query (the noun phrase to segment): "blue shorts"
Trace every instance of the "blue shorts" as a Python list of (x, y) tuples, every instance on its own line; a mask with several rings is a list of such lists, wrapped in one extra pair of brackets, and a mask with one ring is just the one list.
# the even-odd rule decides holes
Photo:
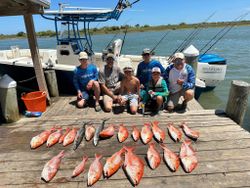
[(88, 99), (89, 101), (90, 96), (93, 96), (93, 91), (91, 90), (89, 91), (82, 91), (82, 98), (77, 98), (78, 100), (83, 99), (87, 101)]

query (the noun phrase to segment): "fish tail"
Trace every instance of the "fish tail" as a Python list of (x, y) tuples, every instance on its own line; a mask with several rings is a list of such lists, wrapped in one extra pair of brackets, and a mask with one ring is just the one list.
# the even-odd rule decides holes
[(166, 147), (166, 145), (162, 143), (159, 144), (162, 149), (165, 149)]
[(100, 154), (95, 154), (95, 158), (100, 159), (102, 158), (102, 155)]
[(82, 159), (83, 161), (87, 161), (88, 160), (88, 156), (86, 156), (84, 155)]
[(130, 152), (134, 151), (135, 147), (133, 147), (123, 146), (123, 147), (127, 152), (131, 151)]
[(65, 151), (63, 150), (57, 155), (59, 158), (63, 158), (65, 155)]
[(189, 145), (188, 146), (192, 143), (191, 140), (186, 140), (183, 142), (185, 145)]

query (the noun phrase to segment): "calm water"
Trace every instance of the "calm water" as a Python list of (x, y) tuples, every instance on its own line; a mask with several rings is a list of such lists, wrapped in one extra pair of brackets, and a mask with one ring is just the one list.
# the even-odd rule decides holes
[[(216, 45), (210, 50), (211, 53), (215, 53), (220, 55), (227, 59), (228, 67), (226, 77), (226, 79), (213, 91), (202, 94), (199, 102), (201, 103), (204, 108), (225, 109), (231, 82), (233, 80), (243, 80), (250, 83), (250, 31), (250, 27), (237, 27), (232, 30)], [(146, 47), (152, 48), (163, 35), (166, 31), (160, 31), (158, 32), (150, 32), (128, 33), (122, 53), (129, 54), (141, 54), (142, 49)], [(181, 30), (171, 31), (164, 41), (159, 45), (156, 51), (157, 55), (170, 55), (192, 30), (186, 29), (188, 30)], [(199, 49), (211, 39), (221, 28), (211, 28), (202, 30), (201, 32), (193, 42), (194, 45)], [(109, 42), (113, 36), (113, 34), (107, 34), (105, 35), (99, 35), (93, 36), (93, 45), (95, 51), (101, 51)], [(17, 45), (21, 48), (28, 48), (27, 40), (21, 39), (20, 40), (15, 39), (11, 40), (0, 40), (0, 49), (9, 49), (10, 46)], [(39, 48), (56, 48), (56, 42), (55, 38), (42, 38), (38, 40)], [(250, 131), (250, 99), (249, 97), (248, 109), (244, 123), (244, 128)]]

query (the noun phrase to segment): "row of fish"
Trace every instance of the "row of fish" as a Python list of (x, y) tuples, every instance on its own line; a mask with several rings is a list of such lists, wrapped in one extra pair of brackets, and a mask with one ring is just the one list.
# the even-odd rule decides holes
[[(110, 157), (106, 159), (106, 162), (104, 166), (102, 165), (101, 160), (102, 156), (97, 154), (95, 156), (94, 160), (89, 167), (87, 185), (91, 186), (99, 180), (103, 174), (105, 178), (108, 178), (115, 174), (122, 166), (126, 174), (126, 175), (133, 186), (137, 186), (140, 182), (141, 178), (143, 177), (145, 164), (143, 160), (133, 152), (134, 148), (124, 146), (122, 149), (115, 153)], [(181, 147), (179, 156), (175, 153), (170, 150), (165, 144), (159, 144), (163, 150), (164, 161), (167, 165), (171, 171), (175, 172), (179, 167), (181, 162), (186, 173), (192, 172), (194, 170), (198, 163), (196, 155), (193, 149), (190, 145), (192, 141), (184, 141)], [(58, 156), (53, 157), (50, 161), (46, 163), (42, 172), (41, 179), (48, 183), (55, 176), (60, 166), (61, 160), (64, 155), (64, 150), (57, 155)], [(155, 143), (150, 143), (147, 153), (147, 160), (149, 165), (151, 169), (156, 169), (160, 165), (161, 161), (161, 157), (154, 144)], [(80, 164), (76, 166), (71, 177), (73, 178), (77, 176), (83, 172), (87, 161), (88, 157), (84, 156)], [(122, 158), (125, 153), (125, 159)]]
[[(102, 121), (102, 123), (97, 129), (89, 122), (84, 123), (82, 127), (78, 130), (77, 128), (72, 128), (74, 129), (67, 128), (63, 135), (61, 128), (52, 128), (43, 132), (36, 136), (31, 139), (30, 146), (33, 150), (47, 142), (47, 147), (50, 147), (57, 143), (61, 143), (66, 146), (74, 142), (73, 149), (76, 150), (81, 143), (85, 136), (86, 141), (90, 141), (94, 137), (93, 142), (94, 146), (98, 145), (100, 139), (107, 139), (112, 137), (115, 135), (116, 125), (110, 125), (104, 129), (104, 126), (107, 119)], [(159, 121), (155, 121), (151, 123), (145, 123), (140, 132), (135, 125), (133, 128), (131, 136), (135, 142), (141, 139), (144, 144), (148, 144), (152, 139), (153, 135), (157, 141), (161, 143), (165, 140), (166, 135), (164, 131), (159, 127)], [(176, 142), (180, 141), (182, 138), (182, 132), (173, 125), (173, 123), (169, 123), (167, 127), (168, 128), (168, 132), (172, 139)], [(190, 129), (187, 125), (187, 123), (183, 122), (180, 127), (182, 128), (186, 136), (192, 139), (196, 140), (199, 136), (199, 132)], [(129, 132), (127, 128), (122, 124), (118, 128), (117, 138), (120, 143), (124, 142), (129, 136)]]

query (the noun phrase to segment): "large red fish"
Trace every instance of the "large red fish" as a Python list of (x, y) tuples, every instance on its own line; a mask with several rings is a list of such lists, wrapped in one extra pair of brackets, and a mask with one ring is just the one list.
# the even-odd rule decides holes
[(149, 147), (147, 153), (147, 159), (149, 164), (152, 169), (155, 169), (160, 165), (161, 159), (160, 153), (156, 150), (154, 143), (149, 143)]
[(185, 172), (189, 173), (193, 171), (196, 167), (198, 163), (198, 161), (195, 153), (192, 147), (190, 146), (191, 142), (190, 140), (188, 141), (184, 141), (182, 144), (180, 152), (180, 158), (184, 168)]
[(107, 178), (111, 177), (113, 174), (117, 172), (122, 165), (123, 164), (123, 160), (122, 155), (124, 154), (125, 150), (123, 147), (121, 150), (113, 154), (111, 157), (107, 158), (106, 162), (103, 169), (104, 173), (104, 176)]
[(88, 157), (87, 156), (83, 156), (81, 163), (76, 166), (72, 174), (72, 178), (76, 177), (77, 176), (83, 172), (85, 167), (86, 161), (87, 163)]
[(152, 131), (154, 136), (157, 140), (157, 141), (162, 143), (164, 141), (166, 136), (165, 132), (161, 129), (160, 130), (159, 123), (158, 121), (154, 121), (153, 123), (152, 121)]
[(68, 133), (69, 133), (71, 129), (70, 128), (66, 128), (66, 129), (65, 133), (61, 136), (58, 143), (63, 143), (64, 139)]
[(152, 126), (148, 123), (144, 123), (144, 125), (141, 131), (141, 138), (143, 143), (146, 144), (150, 142), (152, 140), (153, 134), (150, 127)]
[(180, 165), (180, 161), (178, 155), (173, 152), (167, 148), (164, 144), (160, 144), (160, 145), (164, 151), (164, 159), (167, 165), (170, 169), (171, 170), (175, 172), (176, 171), (177, 171)]
[(125, 151), (126, 149), (124, 165), (123, 166), (130, 181), (133, 185), (133, 186), (137, 186), (140, 182), (141, 178), (143, 177), (144, 171), (144, 165), (143, 160), (133, 153), (134, 148), (124, 147)]
[(136, 128), (138, 127), (134, 126), (133, 127), (132, 135), (131, 135), (134, 141), (137, 142), (139, 140), (140, 136), (140, 131)]
[(73, 128), (66, 136), (63, 141), (63, 146), (66, 146), (72, 143), (73, 143), (77, 133), (77, 128)]
[(115, 133), (115, 130), (114, 125), (109, 125), (109, 127), (105, 129), (100, 132), (99, 137), (104, 138), (104, 139), (112, 137)]
[(88, 180), (87, 184), (88, 186), (92, 186), (94, 184), (99, 180), (102, 175), (103, 167), (102, 162), (101, 164), (100, 160), (102, 157), (102, 155), (95, 154), (95, 159), (90, 166), (88, 173)]
[(198, 139), (199, 135), (199, 132), (197, 131), (192, 130), (188, 127), (186, 122), (183, 122), (180, 127), (184, 130), (183, 131), (185, 134), (186, 135), (190, 138), (195, 139), (195, 140)]
[(64, 156), (64, 151), (61, 151), (58, 155), (54, 157), (49, 161), (46, 163), (44, 167), (41, 175), (41, 179), (46, 182), (48, 182), (53, 179), (53, 178), (56, 174), (60, 166), (61, 160)]
[(118, 140), (121, 144), (123, 142), (128, 138), (129, 134), (128, 130), (122, 123), (119, 128), (118, 135), (117, 134)]
[(38, 135), (32, 138), (30, 144), (31, 149), (34, 149), (44, 144), (47, 140), (49, 136), (55, 129), (56, 128), (51, 128), (50, 130), (46, 130), (41, 133)]
[(47, 140), (47, 147), (50, 147), (57, 143), (62, 135), (62, 129), (60, 128), (55, 132), (54, 132), (51, 134), (50, 135)]
[(181, 140), (182, 136), (182, 134), (180, 130), (173, 126), (173, 123), (169, 123), (167, 127), (168, 127), (168, 132), (170, 136), (175, 142), (179, 142)]
[(94, 136), (95, 132), (95, 127), (92, 125), (90, 125), (86, 127), (85, 133), (85, 137), (86, 141), (90, 141)]

